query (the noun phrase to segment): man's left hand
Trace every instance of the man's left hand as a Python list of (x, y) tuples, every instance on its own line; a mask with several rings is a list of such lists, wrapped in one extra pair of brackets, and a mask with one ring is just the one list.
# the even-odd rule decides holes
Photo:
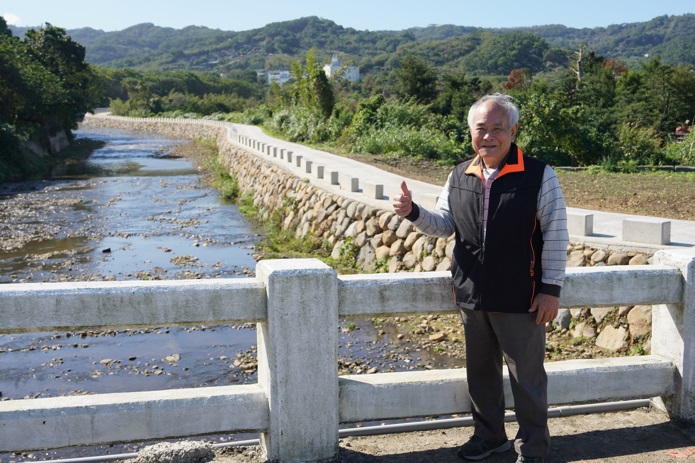
[(559, 309), (559, 297), (552, 296), (547, 294), (540, 293), (535, 297), (529, 312), (531, 313), (536, 312), (536, 324), (543, 324), (553, 321), (557, 316)]

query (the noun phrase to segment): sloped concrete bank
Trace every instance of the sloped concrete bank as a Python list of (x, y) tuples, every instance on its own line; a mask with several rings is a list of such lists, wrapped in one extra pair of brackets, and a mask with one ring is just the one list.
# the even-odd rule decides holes
[[(324, 239), (333, 245), (332, 258), (356, 256), (358, 266), (366, 272), (385, 271), (449, 271), (454, 243), (453, 238), (433, 238), (419, 233), (409, 221), (400, 219), (393, 211), (375, 208), (369, 205), (331, 193), (260, 157), (229, 141), (226, 126), (196, 121), (174, 121), (112, 118), (101, 116), (85, 117), (84, 125), (157, 133), (176, 138), (214, 140), (218, 145), (221, 161), (237, 179), (242, 193), (253, 193), (254, 203), (264, 220), (279, 215), (284, 228), (294, 232), (299, 237), (310, 235)], [(573, 242), (568, 249), (568, 266), (621, 265), (640, 265), (649, 263), (651, 255), (627, 249), (596, 248), (587, 246), (580, 242)], [(563, 309), (555, 322), (559, 330), (563, 330), (576, 337), (597, 338), (601, 334), (585, 326), (585, 321), (579, 322), (580, 311)], [(626, 320), (630, 308), (623, 308), (615, 327), (616, 335), (605, 341), (605, 349), (616, 350), (623, 348), (631, 341), (629, 324)], [(639, 337), (642, 338), (651, 327), (650, 312), (638, 320), (642, 326)], [(601, 309), (591, 317), (594, 325), (600, 323), (607, 309)]]

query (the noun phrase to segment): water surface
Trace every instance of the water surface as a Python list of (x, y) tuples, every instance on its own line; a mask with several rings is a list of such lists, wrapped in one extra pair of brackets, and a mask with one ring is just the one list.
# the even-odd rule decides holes
[[(220, 200), (216, 191), (206, 186), (192, 160), (172, 157), (173, 147), (184, 142), (136, 132), (92, 128), (77, 131), (76, 136), (104, 140), (107, 144), (83, 162), (56, 170), (53, 178), (41, 181), (7, 185), (0, 189), (0, 228), (4, 241), (0, 247), (0, 283), (207, 278), (248, 278), (255, 273), (254, 245), (263, 237), (263, 230), (240, 214), (236, 206)], [(211, 326), (168, 326), (111, 330), (78, 330), (49, 333), (20, 333), (0, 335), (0, 400), (103, 393), (129, 392), (256, 382), (256, 326), (248, 324)], [(416, 369), (424, 363), (438, 367), (451, 367), (450, 359), (425, 351), (398, 337), (401, 329), (387, 322), (377, 329), (370, 319), (342, 321), (338, 350), (341, 371), (359, 373)], [(52, 458), (105, 453), (114, 449), (85, 448), (34, 454), (33, 458)], [(118, 446), (124, 452), (133, 446)]]

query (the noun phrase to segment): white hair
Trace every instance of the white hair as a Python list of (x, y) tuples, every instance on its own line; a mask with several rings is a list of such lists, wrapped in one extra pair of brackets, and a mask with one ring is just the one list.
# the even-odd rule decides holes
[(485, 102), (491, 100), (504, 109), (507, 115), (509, 127), (515, 126), (519, 119), (519, 113), (518, 109), (514, 103), (514, 99), (511, 96), (499, 93), (494, 93), (482, 97), (473, 104), (469, 110), (467, 120), (469, 127), (472, 127), (474, 114), (478, 107)]

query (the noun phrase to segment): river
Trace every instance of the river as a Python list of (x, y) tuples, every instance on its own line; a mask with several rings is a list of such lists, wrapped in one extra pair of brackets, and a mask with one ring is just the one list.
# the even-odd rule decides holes
[[(0, 257), (0, 283), (105, 280), (208, 278), (243, 278), (253, 275), (254, 264), (253, 247), (263, 232), (240, 214), (236, 206), (222, 201), (216, 191), (204, 185), (192, 160), (172, 156), (172, 152), (181, 141), (122, 131), (77, 130), (76, 136), (102, 140), (107, 144), (84, 161), (61, 169), (49, 180), (6, 185), (0, 197), (6, 227), (12, 227), (12, 240), (5, 240)], [(27, 333), (0, 335), (0, 361), (3, 373), (0, 379), (0, 393), (3, 399), (109, 392), (161, 389), (248, 381), (249, 374), (233, 367), (235, 360), (255, 355), (255, 330), (253, 326), (152, 327), (147, 329), (81, 330), (64, 333)]]
[(25, 238), (20, 248), (0, 253), (0, 282), (105, 279), (220, 277), (241, 276), (256, 265), (252, 253), (254, 243), (259, 240), (260, 230), (240, 214), (236, 206), (222, 202), (215, 191), (205, 186), (191, 160), (171, 157), (171, 149), (181, 141), (150, 137), (114, 130), (87, 131), (79, 130), (76, 136), (104, 140), (107, 145), (96, 151), (85, 161), (61, 169), (49, 180), (6, 186), (1, 193), (6, 209), (14, 209), (15, 215), (9, 217), (15, 240)]
[[(236, 206), (222, 201), (215, 190), (204, 184), (193, 160), (176, 156), (178, 146), (185, 142), (134, 132), (92, 128), (78, 130), (75, 136), (105, 141), (105, 146), (95, 151), (87, 160), (57, 170), (51, 179), (4, 185), (0, 190), (0, 284), (102, 280), (219, 278), (248, 278), (255, 275), (254, 245), (263, 237), (263, 229), (240, 214)], [(103, 329), (40, 333), (12, 333), (0, 335), (0, 400), (226, 385), (256, 381), (256, 329), (250, 324), (210, 326), (168, 326), (111, 330)], [(416, 369), (426, 365), (448, 368), (453, 360), (403, 340), (402, 330), (395, 324), (353, 319), (342, 323), (338, 351), (341, 372), (358, 373)], [(89, 449), (67, 454), (80, 456)], [(42, 457), (56, 457), (57, 453), (45, 453)], [(40, 458), (36, 453), (27, 459)]]

